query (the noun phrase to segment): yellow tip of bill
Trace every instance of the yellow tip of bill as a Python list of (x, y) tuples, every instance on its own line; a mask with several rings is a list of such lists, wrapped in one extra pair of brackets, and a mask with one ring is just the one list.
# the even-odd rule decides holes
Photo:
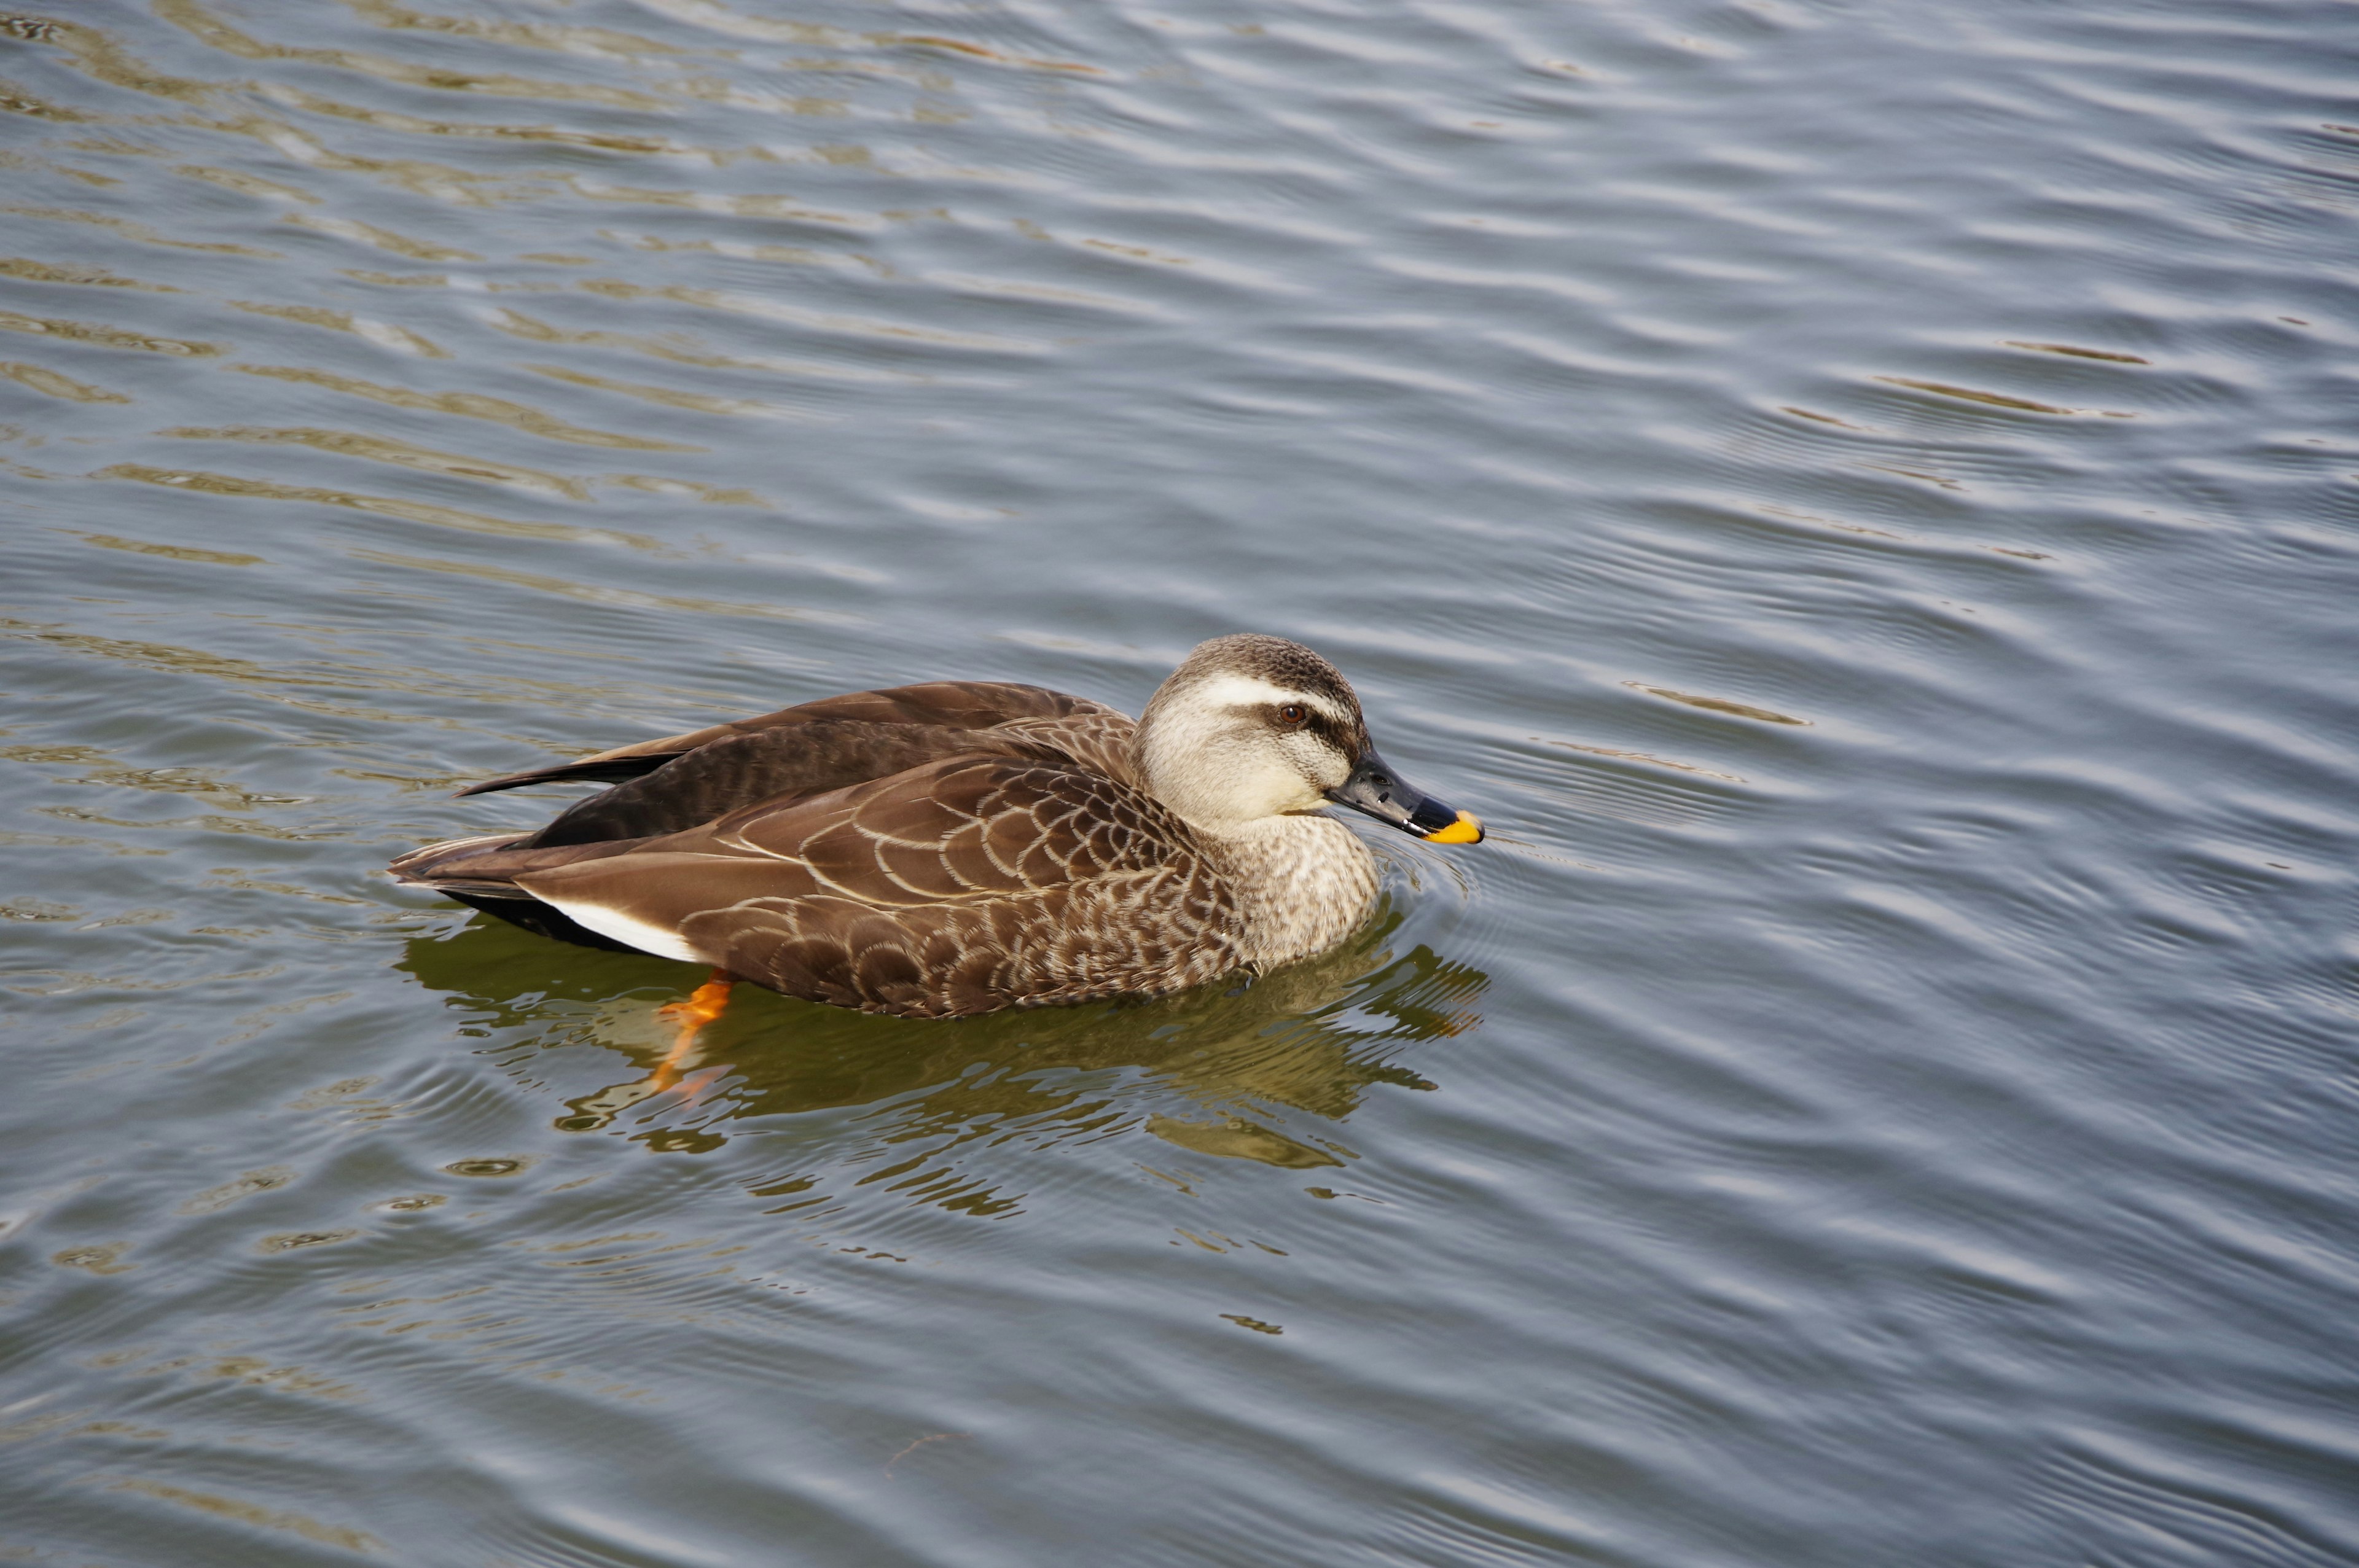
[(1428, 841), (1451, 844), (1479, 842), (1484, 837), (1479, 819), (1461, 810), (1453, 823), (1426, 836)]

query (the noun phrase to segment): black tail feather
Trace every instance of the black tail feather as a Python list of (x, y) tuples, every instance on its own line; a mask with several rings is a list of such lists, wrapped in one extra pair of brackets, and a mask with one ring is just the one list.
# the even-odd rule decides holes
[(540, 784), (585, 782), (617, 783), (645, 776), (682, 753), (661, 752), (596, 761), (560, 764), (493, 778), (454, 792), (454, 799)]
[(624, 953), (639, 953), (638, 949), (583, 926), (557, 907), (527, 896), (498, 897), (442, 888), (437, 890), (456, 901), (543, 936), (592, 948)]

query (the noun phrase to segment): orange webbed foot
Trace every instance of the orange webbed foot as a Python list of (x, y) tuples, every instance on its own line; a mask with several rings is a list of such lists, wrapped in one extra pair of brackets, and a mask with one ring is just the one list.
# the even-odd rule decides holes
[(679, 1026), (675, 1041), (651, 1077), (650, 1093), (660, 1093), (676, 1084), (683, 1069), (691, 1062), (693, 1049), (703, 1030), (723, 1014), (735, 979), (727, 970), (715, 968), (707, 981), (684, 1000), (658, 1009), (658, 1015), (674, 1021)]

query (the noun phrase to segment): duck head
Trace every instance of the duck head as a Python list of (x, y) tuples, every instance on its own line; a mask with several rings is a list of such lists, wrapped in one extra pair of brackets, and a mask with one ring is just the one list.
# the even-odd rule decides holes
[(1474, 843), (1484, 837), (1479, 821), (1408, 786), (1371, 745), (1357, 697), (1340, 671), (1306, 646), (1270, 635), (1239, 634), (1209, 640), (1196, 647), (1155, 694), (1139, 722), (1135, 758), (1149, 790), (1193, 827), (1218, 834), (1234, 833), (1266, 818), (1312, 812), (1331, 804), (1352, 807), (1418, 837), (1442, 843)]

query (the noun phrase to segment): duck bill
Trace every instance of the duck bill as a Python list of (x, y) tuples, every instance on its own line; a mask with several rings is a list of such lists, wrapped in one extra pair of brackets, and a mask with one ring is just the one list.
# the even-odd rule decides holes
[(1484, 837), (1479, 821), (1471, 815), (1448, 806), (1404, 783), (1395, 770), (1372, 751), (1364, 753), (1344, 783), (1326, 792), (1326, 798), (1432, 842), (1455, 844), (1478, 842)]

